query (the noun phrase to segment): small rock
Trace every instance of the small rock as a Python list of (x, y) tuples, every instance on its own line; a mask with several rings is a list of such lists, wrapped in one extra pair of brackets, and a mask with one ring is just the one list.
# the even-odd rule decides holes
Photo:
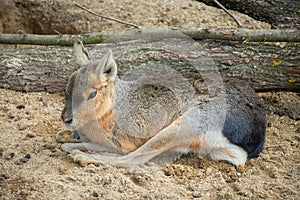
[(118, 191), (120, 193), (124, 193), (125, 192), (123, 188), (119, 188)]
[(11, 159), (15, 156), (15, 153), (13, 152), (12, 151), (9, 155)]
[(9, 179), (10, 177), (10, 175), (8, 174), (4, 174), (2, 175), (5, 179)]
[(26, 137), (31, 138), (33, 138), (37, 136), (33, 133), (28, 133), (26, 136)]
[(3, 181), (10, 178), (9, 174), (0, 174), (0, 181)]
[(169, 171), (165, 171), (164, 175), (169, 176), (173, 176), (174, 174), (173, 173)]
[(16, 117), (11, 113), (8, 114), (8, 119), (14, 119)]
[(31, 155), (30, 154), (26, 154), (24, 157), (24, 158), (29, 159), (31, 158)]
[(97, 192), (93, 191), (92, 196), (95, 197), (99, 197), (99, 194)]
[(192, 194), (193, 198), (200, 198), (202, 196), (198, 193), (200, 192), (193, 192)]
[(229, 179), (226, 179), (226, 183), (233, 183), (235, 181), (231, 178), (227, 178)]
[(27, 161), (30, 159), (23, 157), (25, 158), (20, 158), (19, 161), (23, 163), (29, 162)]
[(25, 107), (25, 105), (21, 104), (20, 104), (15, 107), (18, 109), (24, 109)]

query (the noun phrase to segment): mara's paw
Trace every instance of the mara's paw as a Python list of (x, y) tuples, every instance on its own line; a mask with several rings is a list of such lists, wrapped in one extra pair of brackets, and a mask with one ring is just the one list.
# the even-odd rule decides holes
[(59, 131), (56, 136), (56, 141), (59, 143), (77, 143), (81, 142), (80, 139), (80, 138), (77, 132), (76, 131), (74, 132), (67, 130), (61, 130), (63, 131)]
[(247, 153), (247, 152), (240, 147), (237, 146), (233, 144), (229, 144), (226, 148), (220, 148), (212, 150), (208, 155), (209, 158), (213, 160), (217, 160), (224, 161), (228, 162), (234, 165), (238, 168), (243, 168), (247, 159), (248, 154)]
[(98, 154), (92, 154), (86, 153), (79, 151), (78, 152), (74, 151), (69, 154), (69, 155), (73, 160), (73, 161), (81, 166), (86, 166), (90, 164), (101, 165), (109, 164), (111, 166), (120, 167), (124, 167), (133, 166), (137, 164), (133, 163), (126, 159), (126, 156), (110, 156)]
[(71, 153), (71, 154), (75, 152), (75, 153), (79, 151), (80, 152), (87, 151), (86, 146), (82, 143), (65, 143), (63, 144), (62, 144), (60, 148), (61, 148), (61, 150), (67, 153)]
[(69, 155), (75, 163), (76, 163), (82, 167), (84, 167), (91, 164), (98, 165), (103, 164), (103, 162), (97, 159), (93, 158), (93, 156), (91, 154), (81, 153), (82, 152), (78, 153), (72, 152), (74, 153), (70, 154)]

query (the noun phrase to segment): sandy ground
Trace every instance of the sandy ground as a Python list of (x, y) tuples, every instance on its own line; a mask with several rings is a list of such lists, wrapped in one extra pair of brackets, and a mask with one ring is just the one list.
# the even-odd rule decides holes
[[(96, 166), (92, 165), (81, 167), (71, 161), (60, 149), (60, 145), (55, 140), (56, 133), (64, 128), (60, 118), (60, 114), (63, 107), (63, 96), (59, 94), (35, 93), (23, 93), (0, 89), (0, 199), (300, 199), (300, 155), (299, 151), (300, 133), (300, 118), (299, 114), (300, 106), (300, 98), (299, 94), (285, 92), (260, 94), (268, 110), (267, 120), (268, 124), (265, 148), (259, 158), (247, 161), (245, 168), (237, 171), (234, 166), (226, 163), (197, 158), (192, 155), (185, 156), (174, 163), (157, 171), (149, 171), (138, 168), (125, 169), (111, 166), (107, 164)], [(214, 20), (213, 15), (221, 11), (216, 10), (193, 1), (185, 1), (175, 0), (172, 5), (166, 1), (143, 2), (143, 16), (154, 16), (158, 11), (152, 12), (149, 6), (159, 6), (158, 10), (163, 8), (177, 11), (178, 15), (174, 14), (175, 18), (180, 18), (179, 23), (186, 25), (183, 19), (191, 13), (197, 13), (199, 9), (206, 13), (208, 20), (200, 26), (220, 26), (235, 26), (220, 20)], [(128, 1), (122, 1), (125, 9), (133, 10), (139, 7), (134, 3), (129, 4)], [(142, 12), (138, 9), (130, 16), (142, 17)], [(117, 7), (121, 5), (110, 1), (100, 1), (106, 5), (110, 3)], [(156, 15), (158, 19), (162, 18), (167, 22), (170, 18)], [(167, 23), (163, 24), (153, 21), (151, 25), (168, 25)], [(261, 28), (267, 25), (254, 25), (253, 27)], [(226, 17), (224, 13), (220, 16)], [(254, 23), (252, 19), (249, 24)]]
[[(259, 199), (263, 198), (276, 199), (299, 199), (299, 186), (300, 165), (299, 154), (300, 126), (299, 122), (277, 114), (269, 114), (266, 145), (260, 157), (247, 161), (245, 169), (241, 171), (237, 170), (230, 164), (203, 159), (199, 159), (191, 155), (185, 156), (169, 166), (157, 171), (147, 171), (140, 169), (123, 169), (106, 165), (81, 167), (74, 163), (59, 149), (60, 145), (55, 140), (56, 132), (63, 129), (59, 117), (63, 104), (63, 97), (58, 94), (32, 93), (28, 94), (5, 90), (0, 90), (0, 119), (1, 127), (0, 148), (0, 163), (1, 167), (0, 176), (0, 193), (1, 199), (101, 199), (189, 199), (197, 198), (204, 199)], [(267, 103), (277, 99), (278, 103), (290, 101), (295, 104), (300, 101), (299, 95), (291, 93), (277, 93), (273, 94), (260, 94)]]

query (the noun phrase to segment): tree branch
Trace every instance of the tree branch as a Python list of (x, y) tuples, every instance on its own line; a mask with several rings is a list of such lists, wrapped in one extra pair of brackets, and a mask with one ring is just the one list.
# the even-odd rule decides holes
[(87, 8), (76, 3), (74, 5), (92, 14), (102, 18), (110, 20), (123, 24), (135, 27), (135, 28), (139, 29), (140, 27), (135, 24), (126, 22), (118, 19), (103, 15), (102, 15), (91, 10)]
[(237, 23), (238, 27), (242, 27), (242, 26), (238, 19), (228, 10), (220, 3), (216, 0), (213, 0), (216, 4), (228, 14), (233, 20)]
[[(170, 29), (156, 27), (152, 28), (133, 29), (121, 31), (103, 32), (79, 35), (84, 44), (112, 43), (130, 41), (145, 38), (155, 38), (159, 39), (166, 38), (178, 37), (181, 33), (186, 35), (195, 40), (208, 39), (232, 41), (255, 42), (300, 42), (300, 31), (295, 29), (289, 30), (279, 30), (275, 29), (265, 30), (236, 29), (206, 29), (188, 28), (171, 31)], [(19, 44), (42, 45), (58, 45), (69, 46), (73, 45), (74, 39), (74, 35), (46, 35), (24, 34), (0, 34), (0, 44)]]

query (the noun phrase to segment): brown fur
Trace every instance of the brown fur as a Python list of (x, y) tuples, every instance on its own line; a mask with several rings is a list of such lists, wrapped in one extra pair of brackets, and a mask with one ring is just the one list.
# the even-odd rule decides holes
[[(108, 81), (104, 78), (101, 78), (98, 82), (97, 87), (98, 95), (94, 100), (96, 107), (96, 115), (98, 118), (98, 123), (101, 128), (102, 131), (103, 129), (105, 134), (111, 134), (112, 129), (114, 125), (114, 119), (113, 108), (113, 104), (114, 103), (109, 100), (107, 100), (107, 97), (110, 97), (112, 100), (114, 97), (114, 92), (113, 83), (106, 83)], [(106, 82), (105, 86), (103, 86), (103, 81)], [(107, 111), (104, 114), (103, 110)]]
[(202, 140), (198, 139), (200, 138), (195, 138), (190, 142), (190, 146), (189, 147), (194, 150), (197, 150), (202, 148), (203, 147), (203, 143)]
[(106, 113), (100, 118), (98, 118), (98, 123), (101, 128), (101, 130), (103, 130), (105, 134), (112, 134), (112, 129), (114, 125), (114, 117), (113, 112), (111, 109), (110, 111)]

